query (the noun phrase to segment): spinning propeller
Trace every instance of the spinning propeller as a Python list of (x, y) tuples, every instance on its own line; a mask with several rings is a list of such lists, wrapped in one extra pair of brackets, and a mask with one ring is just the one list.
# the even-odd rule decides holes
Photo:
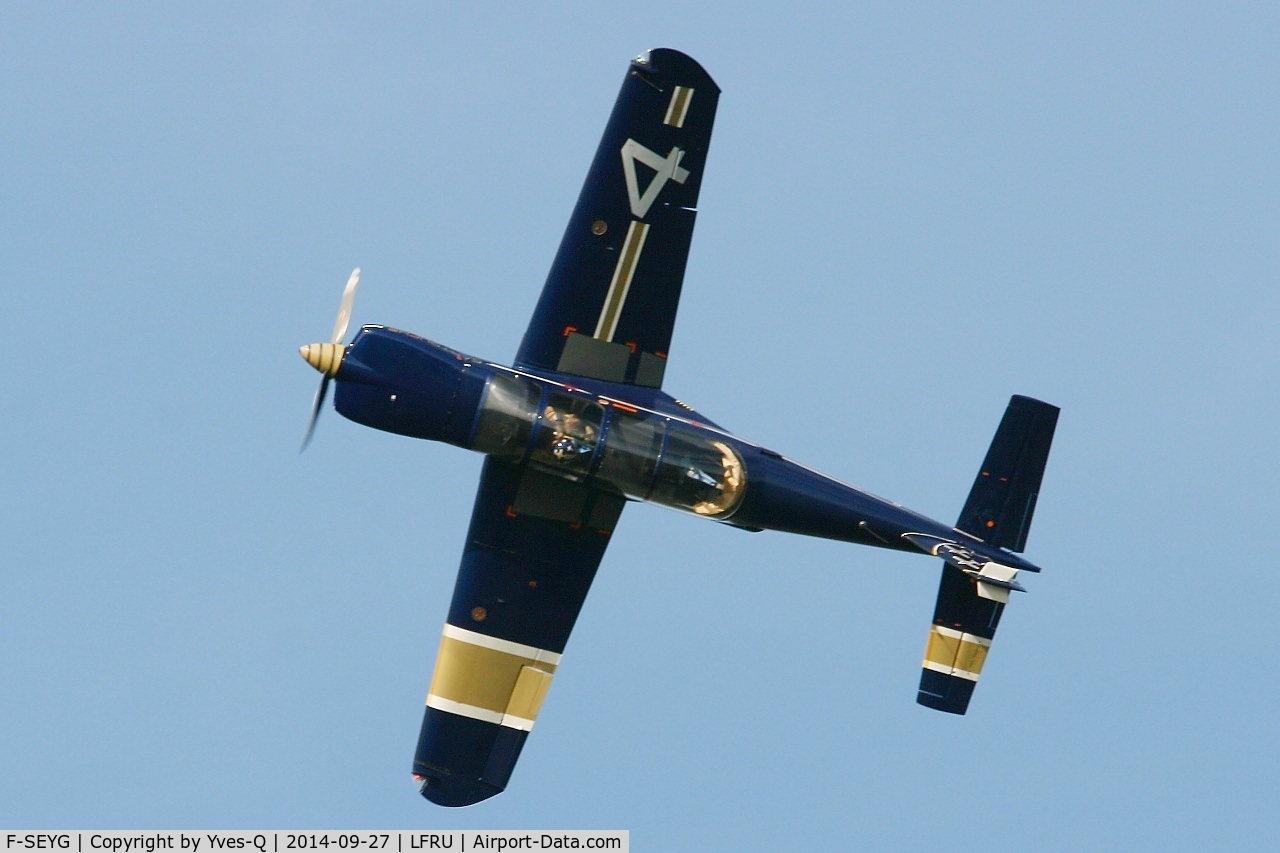
[(325, 400), (330, 380), (337, 374), (345, 349), (343, 343), (349, 324), (355, 294), (359, 281), (360, 269), (356, 268), (352, 273), (344, 289), (332, 335), (331, 342), (305, 345), (300, 348), (300, 354), (310, 365), (323, 374), (321, 382), (314, 399), (311, 416), (301, 449), (305, 450), (311, 440), (318, 417)]

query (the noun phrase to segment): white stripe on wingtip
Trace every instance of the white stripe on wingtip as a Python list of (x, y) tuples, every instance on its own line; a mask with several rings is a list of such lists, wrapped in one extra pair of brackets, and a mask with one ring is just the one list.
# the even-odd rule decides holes
[(488, 649), (522, 657), (538, 662), (548, 663), (558, 666), (562, 658), (562, 654), (471, 631), (446, 623), (444, 627), (443, 635), (451, 639)]
[(466, 717), (480, 721), (495, 724), (522, 731), (528, 732), (532, 730), (535, 721), (513, 715), (496, 712), (430, 694), (426, 698), (426, 706), (444, 712)]

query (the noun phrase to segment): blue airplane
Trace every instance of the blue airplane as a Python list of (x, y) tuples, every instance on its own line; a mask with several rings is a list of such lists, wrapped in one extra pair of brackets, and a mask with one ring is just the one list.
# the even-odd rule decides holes
[(696, 61), (672, 49), (655, 49), (632, 62), (513, 367), (469, 356), (407, 332), (369, 324), (343, 345), (360, 270), (349, 280), (331, 341), (301, 347), (302, 356), (323, 375), (306, 435), (309, 439), (332, 380), (337, 411), (357, 423), (411, 437), (440, 441), (486, 454), (454, 593), (441, 639), (413, 767), (424, 797), (446, 807), (472, 804), (503, 792), (545, 697), (595, 573), (627, 501), (651, 502), (748, 531), (776, 530), (942, 557), (944, 563), (916, 701), (941, 711), (964, 714), (1011, 591), (1019, 591), (1018, 571), (1040, 571), (1022, 556), (1059, 409), (1024, 396), (1013, 396), (954, 528), (849, 486), (729, 432), (661, 390), (720, 89)]

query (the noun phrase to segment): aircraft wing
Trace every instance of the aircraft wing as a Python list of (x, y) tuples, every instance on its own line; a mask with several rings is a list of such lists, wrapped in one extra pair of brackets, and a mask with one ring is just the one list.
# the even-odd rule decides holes
[(538, 712), (624, 503), (624, 499), (490, 456), (485, 462), (460, 568), (431, 683), (414, 764), (414, 774), (423, 781), (422, 795), (444, 806), (467, 806), (503, 791)]
[(696, 215), (696, 206), (720, 89), (696, 61), (674, 50), (656, 49), (632, 62), (517, 357), (517, 365), (654, 388), (661, 387)]

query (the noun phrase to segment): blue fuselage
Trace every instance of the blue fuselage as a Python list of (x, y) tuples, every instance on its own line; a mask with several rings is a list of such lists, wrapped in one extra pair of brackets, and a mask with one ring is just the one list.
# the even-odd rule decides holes
[(358, 423), (407, 436), (440, 441), (510, 460), (546, 473), (635, 500), (655, 503), (752, 531), (770, 529), (899, 550), (931, 552), (936, 543), (955, 542), (986, 559), (1035, 572), (1038, 568), (1013, 554), (895, 504), (839, 482), (759, 446), (725, 432), (662, 391), (560, 374), (506, 367), (470, 357), (412, 334), (376, 326), (365, 326), (347, 349), (335, 377), (338, 382), (335, 405), (340, 414)]

